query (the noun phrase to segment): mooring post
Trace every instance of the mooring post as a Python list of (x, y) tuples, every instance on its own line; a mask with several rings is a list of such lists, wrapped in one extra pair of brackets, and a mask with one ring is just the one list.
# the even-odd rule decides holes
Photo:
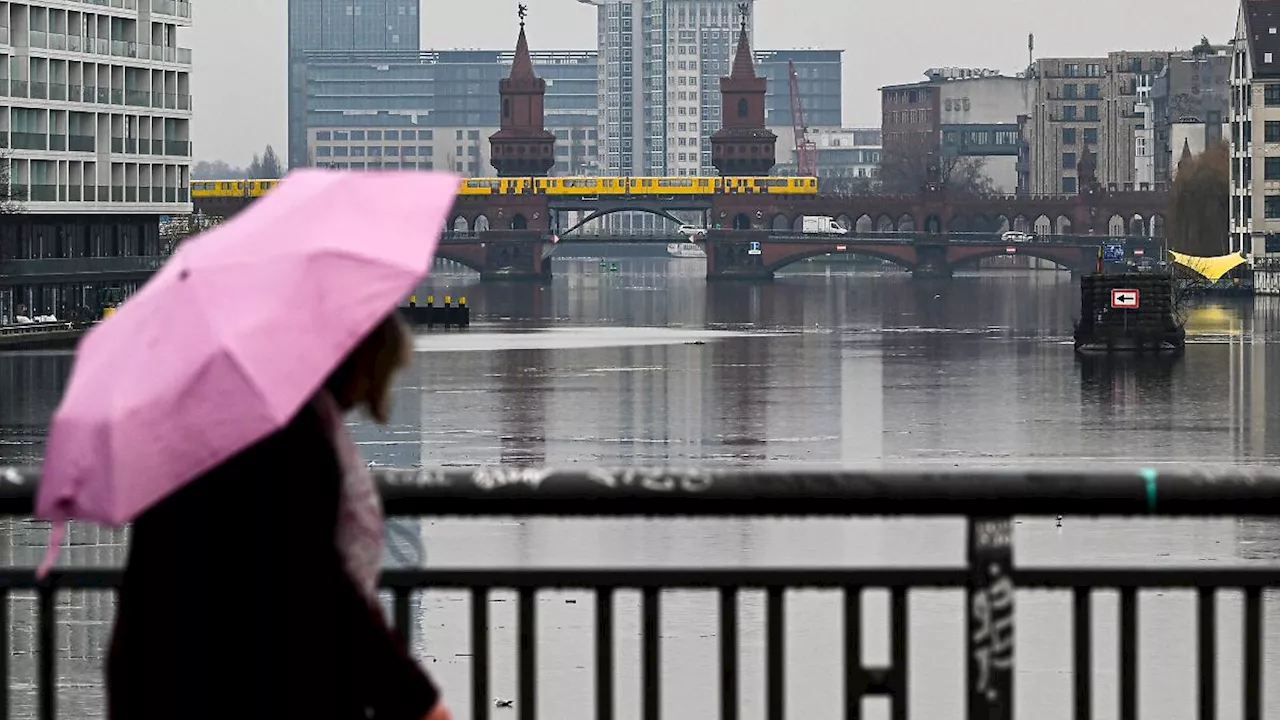
[(968, 690), (968, 719), (973, 720), (1012, 720), (1014, 715), (1014, 600), (1015, 590), (1012, 580), (1012, 522), (1010, 517), (971, 517), (969, 521), (968, 558), (970, 577), (968, 592), (967, 649), (969, 673)]

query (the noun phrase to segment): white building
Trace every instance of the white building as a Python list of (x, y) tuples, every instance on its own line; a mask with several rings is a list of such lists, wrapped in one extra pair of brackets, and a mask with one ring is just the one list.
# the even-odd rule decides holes
[[(598, 7), (600, 173), (608, 175), (714, 175), (708, 137), (721, 127), (719, 79), (728, 74), (740, 24), (736, 0), (579, 0)], [(752, 31), (751, 14), (747, 16), (749, 38)]]
[(1255, 286), (1258, 293), (1280, 294), (1280, 0), (1242, 0), (1232, 59), (1230, 104), (1231, 194), (1231, 251), (1248, 253), (1255, 272)]
[(1143, 119), (1135, 130), (1134, 155), (1134, 184), (1139, 187), (1153, 187), (1156, 181), (1155, 126), (1154, 106), (1152, 100), (1152, 76), (1148, 74), (1140, 74), (1136, 87), (1137, 99), (1133, 111)]
[(191, 162), (191, 51), (178, 45), (179, 28), (191, 26), (191, 3), (184, 0), (0, 0), (0, 140), (5, 140), (11, 166), (11, 179), (29, 214), (189, 214), (189, 170)]

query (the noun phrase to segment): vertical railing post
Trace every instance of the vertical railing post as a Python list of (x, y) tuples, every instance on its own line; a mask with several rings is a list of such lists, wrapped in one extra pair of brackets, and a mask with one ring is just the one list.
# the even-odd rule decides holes
[(1007, 517), (970, 517), (967, 553), (970, 576), (968, 592), (967, 642), (969, 675), (968, 688), (968, 720), (1012, 720), (1014, 711), (1013, 681), (1014, 669), (1014, 587), (1012, 581), (1012, 520)]

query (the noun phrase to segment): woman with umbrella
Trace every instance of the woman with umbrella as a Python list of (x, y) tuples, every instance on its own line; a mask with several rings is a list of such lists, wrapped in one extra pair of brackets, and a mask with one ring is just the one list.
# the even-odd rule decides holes
[(457, 186), (456, 177), (421, 173), (297, 172), (249, 211), (184, 245), (147, 286), (82, 341), (68, 390), (51, 426), (37, 514), (56, 522), (55, 540), (41, 572), (48, 571), (65, 521), (135, 522), (108, 664), (108, 708), (112, 720), (192, 718), (297, 718), (449, 720), (438, 689), (389, 631), (378, 606), (376, 586), (382, 547), (382, 517), (376, 489), (341, 419), (346, 410), (361, 409), (385, 424), (392, 377), (409, 356), (410, 341), (394, 307), (425, 274)]

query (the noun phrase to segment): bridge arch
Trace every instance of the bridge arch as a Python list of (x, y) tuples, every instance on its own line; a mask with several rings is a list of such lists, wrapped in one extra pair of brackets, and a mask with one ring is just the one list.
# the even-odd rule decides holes
[(1011, 231), (1011, 223), (1009, 218), (1002, 214), (993, 219), (993, 232), (1005, 233)]
[(745, 213), (738, 213), (733, 217), (732, 228), (736, 230), (747, 230), (751, 229), (751, 218)]
[(913, 271), (917, 268), (916, 249), (907, 243), (900, 246), (882, 247), (861, 245), (850, 243), (844, 251), (836, 250), (835, 245), (806, 248), (767, 265), (766, 270), (773, 272), (814, 257), (837, 254), (869, 257), (889, 262), (908, 271)]
[[(1016, 245), (1016, 252), (1011, 255), (1032, 257), (1050, 262), (1061, 269), (1075, 271), (1083, 269), (1083, 255), (1079, 247), (1055, 247), (1046, 244), (1029, 243)], [(987, 246), (983, 247), (966, 247), (952, 248), (948, 254), (948, 260), (952, 268), (975, 267), (983, 260), (995, 257), (1006, 257), (1012, 254), (1003, 246)]]
[(1067, 235), (1071, 234), (1072, 226), (1072, 222), (1070, 218), (1064, 215), (1060, 215), (1055, 219), (1054, 226), (1054, 234), (1059, 235)]
[(926, 217), (924, 223), (924, 232), (932, 234), (940, 234), (943, 229), (943, 225), (941, 217), (935, 214), (931, 214)]
[(1146, 236), (1146, 224), (1142, 215), (1135, 213), (1130, 219), (1128, 225), (1128, 235), (1133, 236)]
[(896, 224), (896, 230), (899, 232), (912, 232), (916, 230), (915, 221), (912, 215), (907, 213), (900, 216)]
[(885, 215), (880, 215), (876, 222), (876, 231), (881, 232), (893, 232), (896, 226), (892, 217)]
[(1033, 231), (1036, 235), (1045, 236), (1052, 234), (1053, 230), (1053, 221), (1047, 215), (1041, 214), (1036, 218)]
[(466, 233), (470, 232), (470, 226), (466, 217), (462, 215), (458, 215), (453, 218), (451, 229), (455, 233)]
[(791, 228), (790, 219), (784, 214), (780, 213), (775, 215), (771, 224), (772, 230), (780, 232), (788, 232)]
[(798, 233), (803, 231), (804, 220), (804, 216), (798, 214), (793, 220), (791, 230)]
[(1120, 214), (1115, 214), (1110, 217), (1108, 221), (1108, 235), (1112, 237), (1121, 237), (1126, 235), (1126, 224), (1124, 219)]
[(849, 215), (841, 213), (836, 219), (837, 223), (843, 228), (852, 231), (853, 227), (852, 221)]
[[(563, 238), (579, 230), (592, 221), (598, 220), (610, 215), (623, 212), (640, 212), (654, 215), (668, 220), (678, 225), (684, 225), (684, 221), (670, 213), (659, 209), (641, 205), (633, 207), (615, 207), (594, 211), (569, 228), (562, 231), (559, 235)], [(512, 229), (524, 229), (514, 227), (515, 217), (513, 223)]]
[(473, 226), (476, 233), (483, 232), (491, 230), (489, 218), (484, 214), (480, 214), (475, 218)]
[(1152, 237), (1161, 238), (1165, 237), (1166, 228), (1165, 226), (1166, 222), (1164, 216), (1158, 213), (1153, 215), (1150, 220), (1150, 226), (1151, 230), (1150, 234)]
[(870, 215), (864, 214), (859, 216), (854, 227), (857, 233), (867, 233), (874, 232), (876, 228), (875, 222)]
[(1030, 219), (1024, 215), (1020, 214), (1014, 217), (1012, 223), (1012, 231), (1019, 232), (1028, 233), (1032, 231), (1032, 223)]
[(434, 257), (437, 259), (450, 260), (478, 273), (484, 273), (483, 263), (479, 262), (476, 258), (469, 254), (462, 248), (453, 248), (445, 243), (438, 245)]
[(523, 230), (528, 228), (528, 222), (525, 216), (521, 213), (515, 213), (512, 217), (510, 223), (510, 229), (515, 230)]

